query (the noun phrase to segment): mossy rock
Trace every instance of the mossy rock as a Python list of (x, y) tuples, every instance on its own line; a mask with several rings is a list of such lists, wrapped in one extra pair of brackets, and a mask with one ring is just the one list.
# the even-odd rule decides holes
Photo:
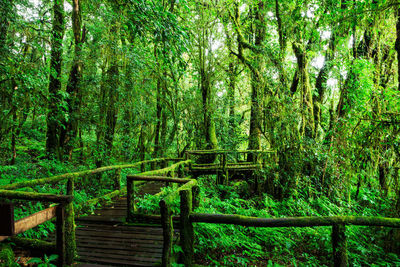
[(13, 251), (10, 245), (2, 244), (0, 244), (0, 267), (5, 267), (12, 266), (15, 260), (15, 256)]

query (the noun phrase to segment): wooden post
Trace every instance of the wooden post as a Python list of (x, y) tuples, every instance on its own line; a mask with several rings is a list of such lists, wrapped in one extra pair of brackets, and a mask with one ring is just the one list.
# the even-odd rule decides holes
[(121, 173), (122, 169), (120, 168), (119, 168), (115, 170), (114, 183), (114, 190), (120, 190), (121, 188)]
[(226, 185), (227, 185), (229, 180), (228, 175), (227, 160), (227, 156), (226, 152), (224, 153), (223, 154), (223, 184)]
[(178, 169), (177, 173), (178, 177), (184, 177), (184, 172), (183, 174), (184, 170), (183, 172), (184, 167), (181, 165), (177, 167), (179, 168)]
[(347, 248), (347, 244), (345, 230), (345, 225), (343, 224), (333, 224), (332, 229), (332, 236), (333, 256), (334, 266), (337, 267), (344, 267), (348, 266)]
[(57, 207), (56, 214), (56, 248), (58, 256), (59, 256), (58, 261), (58, 266), (62, 267), (65, 263), (65, 238), (64, 219), (64, 215), (65, 217), (64, 210), (64, 205), (60, 203)]
[(132, 222), (133, 220), (133, 214), (135, 211), (135, 207), (134, 203), (135, 199), (135, 188), (134, 181), (131, 179), (127, 178), (127, 220), (128, 222)]
[(142, 163), (140, 167), (141, 172), (145, 172), (146, 168), (146, 163)]
[(0, 212), (1, 216), (0, 225), (0, 236), (10, 236), (14, 235), (15, 228), (14, 225), (14, 207), (12, 203), (0, 203)]
[(182, 257), (180, 257), (180, 263), (182, 263), (186, 266), (192, 266), (193, 254), (194, 254), (193, 249), (194, 238), (193, 227), (192, 223), (190, 221), (190, 215), (192, 211), (192, 194), (191, 190), (181, 190), (180, 193), (180, 207), (181, 211), (180, 218), (180, 234), (181, 240), (180, 240), (183, 253)]
[[(71, 201), (70, 203), (66, 204), (65, 209), (65, 220), (64, 224), (65, 230), (65, 262), (68, 266), (73, 264), (76, 253), (75, 227), (75, 223), (74, 218), (75, 218), (73, 202)], [(67, 190), (66, 194), (69, 195), (73, 196), (74, 194), (74, 178), (69, 178), (67, 182)]]
[(196, 185), (192, 187), (192, 200), (193, 200), (192, 204), (192, 208), (193, 210), (197, 208), (199, 205), (200, 200), (199, 199), (199, 195), (200, 189), (198, 185)]
[(160, 206), (161, 220), (163, 231), (163, 247), (162, 262), (161, 266), (166, 267), (172, 266), (171, 265), (171, 256), (173, 240), (173, 230), (172, 213), (168, 204), (163, 200), (161, 200), (159, 204)]

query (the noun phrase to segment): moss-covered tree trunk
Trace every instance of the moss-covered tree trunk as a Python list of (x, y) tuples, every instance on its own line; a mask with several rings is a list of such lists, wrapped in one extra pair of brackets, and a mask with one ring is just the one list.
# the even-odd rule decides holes
[(62, 0), (54, 0), (53, 7), (53, 22), (51, 44), (50, 74), (49, 79), (49, 85), (48, 89), (49, 93), (47, 118), (46, 120), (47, 124), (46, 141), (46, 150), (49, 157), (59, 156), (59, 141), (60, 129), (59, 124), (62, 116), (60, 107), (62, 100), (60, 92), (61, 90), (61, 80), (62, 58), (62, 53), (63, 49), (62, 44), (65, 30), (64, 19), (64, 5)]
[(281, 10), (279, 3), (279, 0), (275, 0), (275, 15), (277, 19), (277, 25), (279, 40), (279, 46), (280, 50), (279, 55), (279, 60), (282, 65), (282, 68), (280, 68), (280, 81), (283, 87), (283, 91), (287, 91), (288, 87), (288, 80), (287, 73), (283, 64), (285, 60), (287, 45), (287, 31), (282, 21)]
[(201, 33), (199, 37), (199, 58), (200, 90), (202, 95), (203, 115), (203, 126), (205, 141), (205, 145), (204, 145), (206, 149), (217, 149), (218, 145), (216, 134), (215, 123), (213, 117), (213, 98), (211, 84), (211, 71), (207, 63), (206, 55), (206, 51), (208, 46), (208, 30), (203, 27)]
[[(262, 77), (262, 73), (265, 68), (265, 62), (264, 55), (258, 53), (255, 57), (253, 65), (255, 66), (255, 70), (251, 73), (251, 105), (250, 126), (249, 133), (248, 150), (257, 150), (261, 149), (261, 129), (262, 111), (261, 107), (263, 100), (264, 84), (264, 80)], [(258, 3), (253, 7), (253, 11), (255, 19), (255, 32), (254, 45), (257, 47), (262, 47), (266, 37), (265, 20), (265, 12), (264, 1), (258, 1)], [(252, 160), (253, 155), (249, 153), (249, 160)]]
[(161, 148), (160, 146), (160, 142), (161, 122), (162, 113), (161, 96), (161, 78), (157, 78), (157, 87), (156, 106), (156, 124), (154, 138), (154, 146), (153, 157), (156, 158), (159, 156)]
[(119, 74), (118, 59), (118, 55), (116, 57), (107, 73), (107, 81), (108, 91), (107, 89), (108, 97), (108, 105), (106, 115), (106, 122), (105, 143), (108, 153), (111, 153), (113, 148), (113, 143), (118, 113), (118, 109), (117, 105), (119, 96), (118, 89), (119, 91)]
[(400, 92), (400, 8), (397, 8), (396, 13), (396, 36), (395, 49), (397, 52), (398, 71), (398, 89)]
[(301, 135), (306, 137), (313, 138), (315, 131), (314, 127), (315, 125), (314, 121), (313, 102), (311, 91), (311, 87), (310, 82), (308, 70), (308, 61), (307, 57), (306, 52), (302, 44), (294, 43), (293, 48), (297, 59), (298, 67), (298, 72), (300, 77), (301, 99), (301, 113), (302, 117), (300, 129)]
[[(99, 149), (96, 162), (96, 166), (99, 167), (103, 164), (104, 160), (107, 160), (112, 153), (114, 137), (118, 114), (118, 107), (120, 79), (119, 75), (120, 73), (119, 67), (120, 61), (120, 57), (118, 53), (120, 42), (120, 23), (117, 17), (115, 17), (109, 31), (109, 46), (106, 48), (105, 55), (107, 59), (106, 64), (103, 68), (103, 77), (100, 92), (99, 115), (99, 119), (97, 133), (97, 145)], [(108, 68), (106, 71), (105, 69), (108, 64)]]
[(232, 61), (229, 63), (228, 76), (228, 83), (229, 81), (228, 89), (227, 94), (228, 92), (228, 105), (229, 111), (228, 109), (229, 123), (230, 129), (232, 136), (234, 133), (234, 131), (236, 127), (235, 120), (235, 95), (237, 79), (237, 69)]
[[(325, 60), (323, 66), (320, 70), (318, 74), (317, 78), (315, 82), (315, 88), (316, 92), (313, 96), (313, 108), (315, 127), (314, 125), (315, 133), (315, 137), (318, 137), (318, 130), (321, 124), (321, 108), (327, 89), (327, 83), (329, 72), (331, 71), (334, 58), (339, 37), (341, 37), (349, 32), (348, 28), (344, 30), (341, 22), (340, 24), (333, 28), (331, 36), (329, 42), (328, 47), (325, 53)], [(340, 6), (343, 11), (347, 8), (347, 1), (342, 0)], [(356, 39), (356, 37), (353, 38)]]
[(82, 45), (84, 41), (84, 36), (82, 35), (81, 6), (81, 0), (73, 0), (72, 19), (72, 25), (74, 36), (74, 45), (75, 43), (73, 64), (71, 69), (67, 86), (67, 92), (69, 96), (67, 100), (67, 104), (68, 120), (63, 120), (63, 127), (61, 128), (60, 141), (60, 145), (63, 149), (63, 153), (67, 155), (71, 159), (76, 137), (77, 137), (82, 94), (80, 84), (82, 77), (83, 65), (80, 56), (81, 58)]

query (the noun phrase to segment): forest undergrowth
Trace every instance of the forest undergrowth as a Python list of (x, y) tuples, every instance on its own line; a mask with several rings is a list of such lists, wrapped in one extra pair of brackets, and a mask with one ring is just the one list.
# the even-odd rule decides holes
[[(198, 223), (194, 225), (195, 233), (195, 243), (196, 263), (207, 266), (331, 266), (332, 260), (331, 227), (271, 228), (260, 228), (218, 224)], [(198, 179), (201, 190), (200, 195), (200, 206), (194, 211), (199, 213), (232, 214), (266, 218), (275, 217), (322, 216), (346, 215), (351, 216), (390, 216), (392, 212), (392, 199), (381, 197), (381, 193), (376, 190), (365, 188), (360, 191), (358, 201), (337, 199), (333, 201), (322, 195), (316, 195), (311, 198), (300, 193), (295, 197), (279, 201), (266, 194), (257, 195), (243, 189), (244, 181), (232, 182), (230, 186), (215, 185), (215, 176), (203, 176)], [(392, 228), (376, 227), (348, 226), (346, 230), (349, 262), (350, 266), (377, 266), (400, 266), (400, 260), (399, 255), (391, 252), (391, 236), (395, 235)], [(158, 195), (145, 195), (143, 200), (139, 202), (138, 207), (139, 212), (148, 213), (159, 213), (158, 201), (174, 189), (170, 187), (163, 189), (162, 194)], [(179, 213), (179, 200), (176, 200), (172, 209), (174, 213)], [(351, 196), (357, 193), (352, 189)]]

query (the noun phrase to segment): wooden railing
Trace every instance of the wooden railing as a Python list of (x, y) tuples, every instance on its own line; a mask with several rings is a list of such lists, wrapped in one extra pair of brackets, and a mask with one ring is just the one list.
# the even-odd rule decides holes
[[(250, 227), (301, 227), (328, 226), (332, 226), (332, 241), (333, 253), (332, 257), (334, 266), (348, 266), (347, 246), (346, 235), (346, 225), (390, 227), (400, 228), (400, 219), (396, 218), (374, 217), (340, 216), (303, 217), (269, 218), (261, 218), (236, 215), (194, 213), (190, 212), (190, 203), (181, 200), (181, 215), (181, 219), (183, 215), (186, 220), (181, 220), (181, 235), (184, 234), (185, 244), (183, 250), (185, 262), (185, 266), (192, 266), (194, 240), (193, 229), (193, 223), (204, 223), (227, 224), (240, 225)], [(184, 194), (190, 194), (188, 191)], [(183, 208), (182, 205), (187, 205)]]
[(173, 215), (171, 208), (171, 206), (175, 199), (180, 198), (180, 243), (183, 250), (183, 254), (180, 258), (180, 261), (186, 265), (186, 261), (192, 261), (192, 258), (186, 258), (189, 256), (194, 254), (188, 254), (187, 251), (193, 251), (193, 243), (189, 242), (188, 236), (193, 236), (193, 228), (187, 225), (189, 221), (189, 215), (192, 211), (198, 204), (198, 194), (199, 190), (197, 184), (197, 180), (192, 179), (187, 182), (164, 198), (159, 202), (164, 239), (163, 244), (162, 266), (171, 266), (171, 261), (173, 242), (173, 237), (174, 231), (172, 219)]
[[(172, 211), (171, 206), (176, 199), (180, 197), (181, 206), (180, 221), (180, 225), (186, 224), (188, 220), (188, 214), (192, 211), (192, 207), (198, 206), (198, 195), (199, 189), (197, 185), (197, 181), (193, 179), (183, 178), (175, 178), (175, 170), (180, 167), (190, 164), (190, 161), (181, 161), (167, 168), (155, 171), (148, 172), (137, 175), (128, 175), (127, 178), (127, 221), (132, 222), (138, 217), (147, 216), (140, 214), (135, 214), (135, 183), (140, 182), (148, 182), (152, 181), (157, 182), (164, 182), (168, 184), (173, 183), (184, 184), (159, 201), (160, 211), (161, 216), (151, 215), (150, 216), (159, 218), (163, 229), (163, 243), (162, 266), (171, 266), (171, 262), (174, 230), (173, 219), (174, 215)], [(183, 248), (188, 249), (186, 245), (187, 235), (185, 232), (188, 228), (181, 228), (181, 244)], [(155, 174), (159, 175), (166, 174), (174, 177), (156, 176)], [(181, 259), (185, 260), (183, 256)], [(180, 173), (183, 170), (179, 170)]]
[(58, 254), (59, 266), (63, 266), (65, 262), (65, 258), (67, 250), (74, 250), (66, 237), (69, 233), (65, 230), (65, 217), (70, 215), (71, 209), (67, 208), (72, 206), (73, 195), (55, 195), (51, 194), (29, 193), (17, 191), (5, 190), (0, 190), (0, 198), (11, 200), (18, 200), (41, 201), (59, 204), (40, 211), (17, 221), (14, 221), (14, 208), (12, 203), (4, 203), (0, 205), (0, 210), (2, 215), (0, 223), (0, 242), (10, 237), (24, 232), (50, 220), (56, 218), (56, 242), (47, 242), (41, 241), (39, 246), (35, 248), (49, 250)]
[[(73, 264), (76, 255), (74, 207), (72, 201), (75, 189), (75, 182), (85, 176), (95, 174), (111, 171), (115, 172), (114, 176), (113, 191), (106, 195), (95, 198), (86, 202), (83, 206), (95, 203), (118, 196), (126, 192), (126, 188), (121, 188), (121, 170), (124, 169), (141, 167), (147, 165), (151, 167), (155, 167), (154, 163), (159, 163), (163, 166), (167, 165), (169, 161), (175, 162), (175, 159), (168, 159), (160, 158), (131, 164), (110, 166), (49, 177), (31, 180), (0, 186), (0, 198), (7, 199), (12, 202), (14, 200), (22, 200), (39, 201), (59, 203), (57, 207), (51, 207), (20, 220), (14, 222), (12, 204), (3, 205), (4, 212), (8, 210), (7, 226), (2, 214), (0, 225), (0, 242), (11, 236), (12, 243), (17, 243), (29, 248), (33, 248), (45, 251), (56, 251), (59, 255), (59, 264), (60, 266)], [(38, 225), (56, 217), (57, 230), (56, 239), (56, 249), (54, 250), (54, 244), (37, 239), (17, 238), (12, 236), (21, 233)], [(43, 185), (52, 185), (66, 181), (66, 195), (55, 195), (30, 192), (15, 191), (13, 190)], [(148, 171), (153, 173), (153, 170)]]
[(185, 158), (192, 160), (193, 163), (190, 165), (190, 169), (194, 175), (201, 173), (217, 173), (217, 184), (227, 184), (229, 179), (228, 174), (229, 171), (250, 171), (264, 168), (269, 161), (269, 155), (276, 154), (276, 151), (268, 150), (269, 151), (257, 150), (194, 150), (185, 152)]

